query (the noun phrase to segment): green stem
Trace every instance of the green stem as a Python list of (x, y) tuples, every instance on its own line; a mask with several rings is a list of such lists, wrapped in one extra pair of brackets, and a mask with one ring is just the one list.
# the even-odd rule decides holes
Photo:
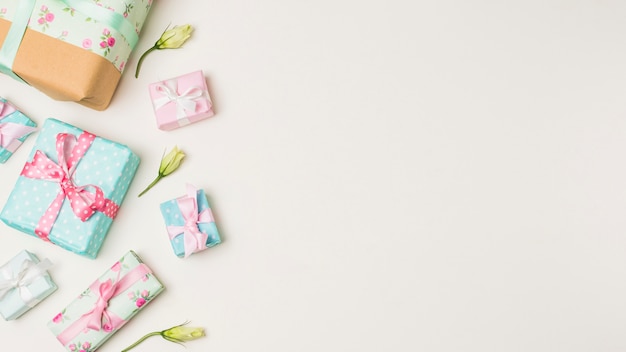
[(152, 336), (162, 335), (161, 334), (161, 332), (154, 332), (147, 334), (134, 343), (123, 350), (122, 351), (122, 352), (126, 352), (130, 350), (138, 345), (148, 338)]
[(164, 176), (161, 174), (160, 174), (152, 181), (153, 182), (149, 184), (147, 188), (142, 191), (138, 196), (139, 197), (140, 197), (153, 187), (156, 183), (160, 181)]
[(143, 61), (147, 55), (148, 54), (153, 51), (157, 49), (157, 47), (156, 45), (152, 47), (145, 52), (143, 53), (138, 62), (136, 70), (135, 77), (138, 78), (138, 75), (143, 62)]

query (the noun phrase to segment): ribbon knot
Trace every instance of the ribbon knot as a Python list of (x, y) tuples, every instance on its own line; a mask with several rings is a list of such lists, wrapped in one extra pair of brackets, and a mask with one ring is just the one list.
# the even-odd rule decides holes
[[(115, 280), (109, 279), (102, 282), (98, 280), (91, 285), (89, 289), (97, 298), (92, 309), (84, 314), (64, 330), (57, 338), (64, 346), (86, 329), (98, 331), (103, 330), (107, 333), (119, 328), (125, 324), (126, 320), (112, 312), (109, 312), (110, 301), (113, 300), (125, 291), (132, 287), (136, 282), (152, 272), (145, 264), (141, 263), (130, 271), (125, 276), (120, 277), (122, 271), (119, 271)], [(119, 301), (113, 305), (118, 306)]]
[(3, 278), (0, 282), (0, 299), (3, 299), (6, 295), (15, 290), (18, 290), (20, 297), (24, 303), (31, 307), (40, 302), (32, 294), (28, 288), (29, 285), (39, 278), (43, 276), (52, 265), (52, 264), (48, 259), (44, 259), (42, 262), (36, 263), (29, 259), (25, 259), (20, 266), (19, 271), (14, 271), (6, 265), (0, 269), (1, 274)]
[(185, 252), (185, 258), (190, 255), (206, 248), (206, 243), (208, 239), (208, 235), (200, 230), (198, 225), (202, 223), (207, 223), (214, 222), (213, 216), (210, 207), (198, 213), (197, 198), (197, 189), (191, 185), (187, 185), (187, 195), (176, 200), (184, 220), (184, 226), (167, 226), (170, 241), (182, 233)]
[(87, 317), (86, 324), (86, 328), (98, 331), (103, 330), (106, 332), (112, 331), (115, 325), (113, 317), (108, 311), (109, 300), (117, 294), (119, 283), (119, 276), (114, 285), (111, 279), (99, 284), (97, 288), (97, 294), (98, 298), (92, 310), (83, 315)]
[(164, 82), (160, 83), (155, 86), (155, 90), (163, 95), (163, 96), (154, 100), (154, 104), (155, 110), (159, 110), (166, 105), (172, 102), (176, 105), (176, 117), (179, 119), (189, 116), (188, 112), (192, 113), (196, 111), (198, 99), (203, 96), (204, 92), (201, 88), (194, 86), (188, 88), (181, 94), (178, 93), (178, 82), (175, 80), (169, 80)]
[(95, 139), (95, 135), (84, 131), (77, 139), (73, 134), (61, 133), (56, 136), (56, 146), (58, 163), (54, 162), (40, 150), (36, 151), (32, 161), (26, 163), (20, 175), (30, 178), (53, 181), (59, 183), (60, 189), (56, 197), (40, 220), (34, 233), (44, 240), (48, 240), (48, 236), (54, 223), (60, 212), (62, 204), (65, 198), (69, 200), (72, 211), (83, 222), (87, 221), (95, 212), (99, 211), (112, 218), (116, 215), (119, 206), (105, 197), (102, 189), (94, 185), (75, 186), (74, 173), (79, 162)]

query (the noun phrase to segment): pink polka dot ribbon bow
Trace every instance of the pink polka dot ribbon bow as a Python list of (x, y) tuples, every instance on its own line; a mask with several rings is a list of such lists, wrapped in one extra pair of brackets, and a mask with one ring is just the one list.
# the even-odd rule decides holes
[(49, 241), (48, 236), (59, 214), (65, 198), (69, 200), (73, 212), (83, 222), (87, 221), (96, 211), (100, 211), (112, 219), (116, 216), (119, 206), (112, 201), (105, 198), (102, 189), (94, 185), (75, 186), (74, 175), (78, 164), (95, 139), (95, 135), (84, 131), (77, 139), (73, 134), (61, 133), (56, 136), (56, 148), (58, 159), (58, 164), (47, 157), (41, 150), (37, 150), (31, 162), (27, 162), (20, 175), (28, 178), (52, 181), (58, 183), (60, 187), (59, 192), (40, 220), (35, 230), (35, 234), (44, 240)]
[(184, 241), (185, 258), (194, 253), (203, 250), (206, 246), (208, 235), (199, 230), (198, 224), (214, 222), (214, 219), (210, 207), (199, 213), (197, 203), (197, 189), (191, 185), (187, 185), (187, 197), (182, 197), (177, 199), (178, 206), (185, 222), (184, 226), (168, 226), (167, 230), (171, 241), (182, 232)]

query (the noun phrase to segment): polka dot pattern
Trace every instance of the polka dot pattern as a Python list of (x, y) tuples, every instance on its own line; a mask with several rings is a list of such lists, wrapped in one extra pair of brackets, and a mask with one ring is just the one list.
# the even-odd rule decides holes
[[(65, 196), (62, 185), (53, 179), (63, 176), (54, 171), (54, 165), (58, 165), (57, 148), (66, 146), (56, 144), (57, 135), (65, 133), (75, 136), (81, 136), (84, 131), (54, 119), (48, 119), (44, 124), (29, 158), (32, 162), (27, 163), (0, 215), (1, 219), (10, 226), (31, 235), (38, 236), (36, 229), (41, 220), (42, 227), (49, 231), (48, 238), (51, 242), (63, 248), (90, 258), (95, 258), (124, 198), (139, 164), (139, 158), (126, 146), (98, 137), (93, 138), (91, 142), (80, 140), (64, 155), (68, 155), (67, 168), (73, 170), (72, 184), (82, 185), (90, 192), (94, 192), (96, 185), (103, 194), (94, 197), (94, 207), (100, 209), (83, 221), (75, 214), (70, 201)], [(59, 207), (58, 216), (50, 218), (47, 210), (51, 207)], [(44, 167), (33, 168), (32, 163), (41, 163), (44, 156), (52, 163), (43, 162)], [(84, 154), (78, 162), (74, 151)], [(41, 174), (47, 175), (41, 179), (30, 178)], [(89, 206), (88, 213), (94, 210)], [(80, 149), (74, 150), (76, 146)]]
[[(178, 198), (164, 202), (160, 206), (161, 212), (166, 226), (184, 226), (186, 221), (183, 216), (179, 207)], [(216, 225), (214, 221), (208, 222), (202, 222), (197, 224), (200, 231), (208, 236), (205, 249), (221, 243), (221, 239)], [(185, 254), (184, 234), (182, 232), (170, 241), (175, 255), (182, 258)], [(210, 217), (213, 218), (212, 211), (209, 204), (204, 190), (198, 190), (196, 199), (199, 213), (207, 211), (211, 214)], [(165, 231), (165, 236), (167, 236), (167, 231)]]

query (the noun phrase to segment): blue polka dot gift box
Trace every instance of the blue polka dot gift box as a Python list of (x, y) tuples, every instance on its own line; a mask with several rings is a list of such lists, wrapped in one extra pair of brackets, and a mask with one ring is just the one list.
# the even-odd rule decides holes
[(140, 160), (128, 147), (100, 137), (55, 119), (46, 119), (33, 148), (0, 215), (0, 219), (11, 227), (86, 257), (95, 258), (126, 194), (129, 186), (137, 170)]
[(181, 197), (165, 202), (160, 205), (161, 212), (165, 221), (171, 244), (175, 255), (179, 257), (187, 257), (194, 253), (207, 249), (221, 243), (220, 236), (216, 226), (212, 212), (205, 193), (202, 189), (198, 190), (193, 185), (187, 185), (187, 194)]
[(21, 112), (13, 105), (5, 99), (0, 96), (0, 163), (5, 163), (21, 145), (31, 133), (35, 131), (36, 124), (29, 118)]
[(41, 261), (33, 254), (28, 251), (23, 250), (0, 268), (0, 314), (6, 320), (15, 320), (21, 316), (43, 300), (57, 290), (57, 287), (49, 275), (48, 270), (53, 264), (47, 259)]

